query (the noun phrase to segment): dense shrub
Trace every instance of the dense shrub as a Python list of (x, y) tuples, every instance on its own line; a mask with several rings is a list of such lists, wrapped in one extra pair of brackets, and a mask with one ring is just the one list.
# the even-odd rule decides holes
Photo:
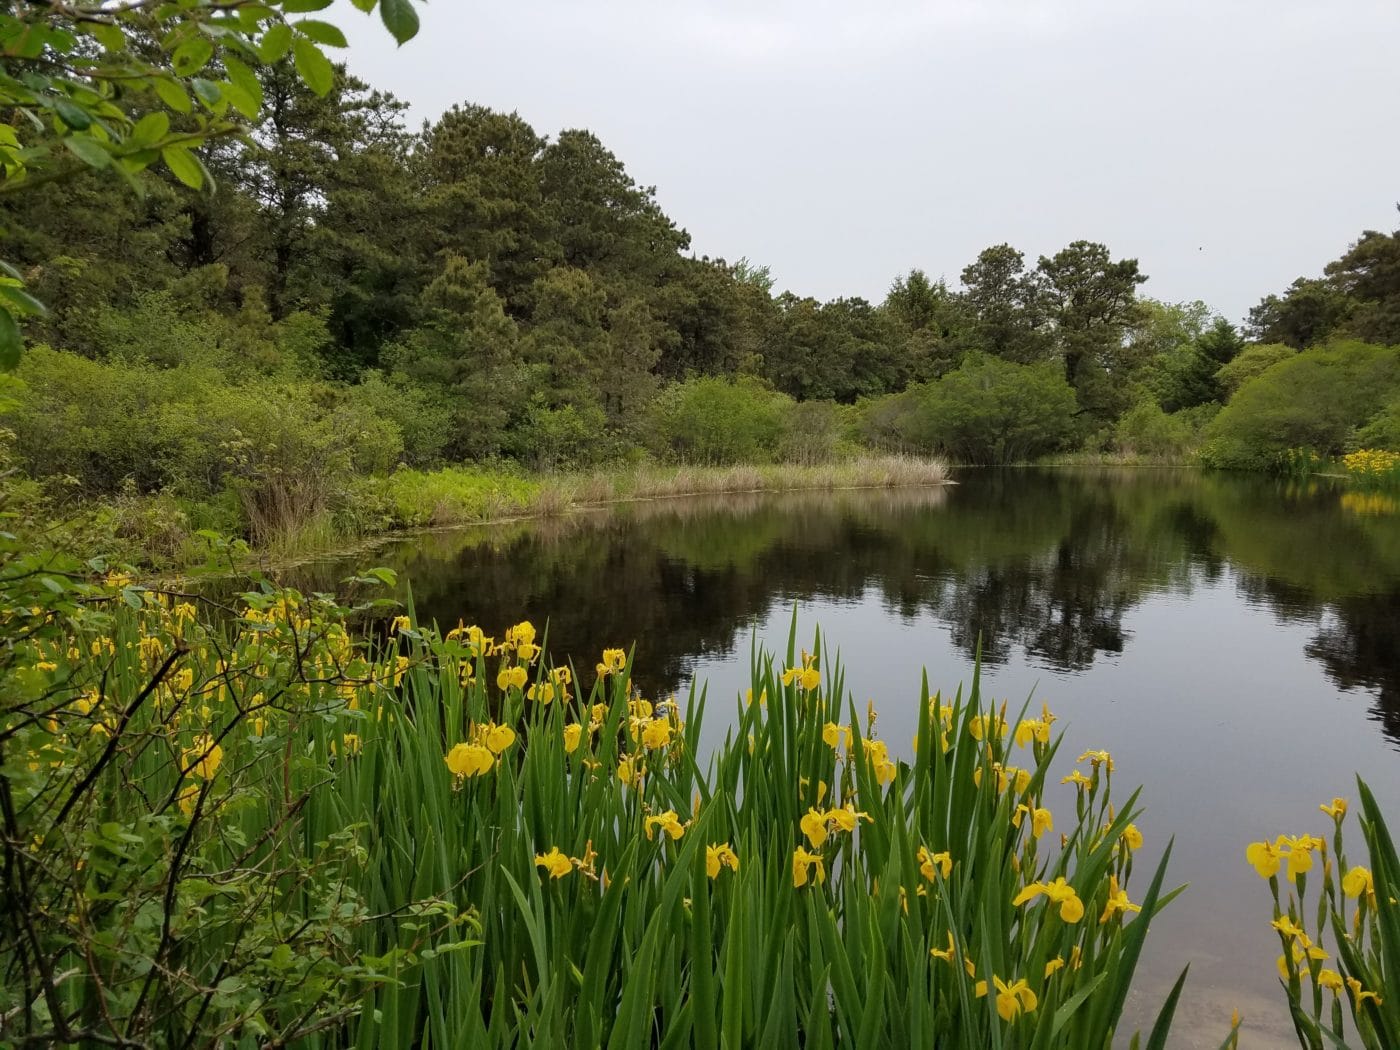
[(1263, 344), (1250, 346), (1216, 372), (1216, 379), (1226, 400), (1244, 385), (1274, 366), (1295, 356), (1296, 352), (1293, 348), (1280, 344)]
[(1356, 446), (1359, 432), (1378, 417), (1400, 394), (1400, 349), (1353, 342), (1342, 342), (1306, 350), (1276, 364), (1240, 389), (1207, 429), (1206, 461), (1215, 466), (1249, 468), (1265, 466), (1287, 449), (1302, 448), (1326, 455), (1338, 455)]
[(866, 404), (863, 410), (862, 433), (881, 447), (947, 455), (956, 462), (979, 464), (1007, 463), (1029, 459), (1062, 448), (1075, 433), (1076, 397), (1057, 364), (1021, 365), (977, 354), (967, 356), (960, 366), (934, 383), (912, 387), (900, 395)]
[(651, 409), (648, 431), (651, 450), (663, 458), (683, 462), (718, 465), (746, 462), (768, 462), (776, 457), (795, 403), (787, 396), (773, 391), (756, 378), (743, 377), (733, 380), (706, 377), (683, 381), (663, 391)]

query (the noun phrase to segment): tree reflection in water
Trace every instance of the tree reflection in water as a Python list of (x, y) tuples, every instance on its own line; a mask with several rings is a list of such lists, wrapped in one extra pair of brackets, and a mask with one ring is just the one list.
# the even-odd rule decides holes
[(460, 617), (494, 631), (525, 616), (549, 625), (549, 650), (589, 667), (603, 646), (637, 644), (645, 653), (642, 688), (665, 693), (681, 685), (697, 658), (746, 650), (746, 631), (776, 605), (821, 600), (851, 603), (876, 594), (890, 615), (904, 620), (931, 613), (970, 656), (981, 642), (984, 663), (1003, 664), (1018, 647), (1046, 669), (1074, 673), (1137, 642), (1124, 627), (1125, 615), (1149, 595), (1168, 592), (1186, 596), (1232, 571), (1243, 599), (1285, 619), (1319, 624), (1307, 652), (1338, 686), (1375, 691), (1375, 716), (1390, 739), (1400, 743), (1400, 518), (1329, 487), (1180, 470), (1061, 470), (963, 471), (949, 488), (746, 495), (645, 502), (539, 522), (517, 523), (411, 537), (369, 557), (322, 563), (302, 570), (301, 585), (326, 588), (369, 560), (391, 565), (410, 583), (419, 616), (454, 625)]

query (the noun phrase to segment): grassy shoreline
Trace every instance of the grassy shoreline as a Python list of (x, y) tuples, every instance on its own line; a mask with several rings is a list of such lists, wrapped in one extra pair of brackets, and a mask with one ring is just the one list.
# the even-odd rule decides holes
[[(115, 505), (79, 506), (65, 547), (87, 553), (117, 554), (120, 559), (161, 572), (184, 572), (202, 567), (257, 564), (271, 570), (318, 557), (368, 549), (396, 536), (415, 532), (565, 515), (576, 510), (638, 501), (741, 493), (937, 486), (951, 483), (949, 467), (940, 460), (893, 455), (871, 455), (823, 463), (710, 466), (648, 464), (579, 474), (533, 474), (481, 467), (449, 466), (430, 471), (402, 469), (390, 475), (353, 480), (335, 507), (300, 515), (293, 500), (283, 518), (254, 529), (208, 528), (200, 521), (207, 507), (179, 505), (165, 496), (152, 496)], [(213, 534), (237, 534), (245, 531), (246, 545), (232, 550)]]

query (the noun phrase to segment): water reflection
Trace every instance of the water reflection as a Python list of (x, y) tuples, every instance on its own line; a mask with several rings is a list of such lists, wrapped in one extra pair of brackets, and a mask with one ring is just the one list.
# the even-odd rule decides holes
[[(962, 652), (994, 667), (1022, 657), (1055, 673), (1081, 672), (1139, 642), (1125, 625), (1125, 616), (1153, 594), (1189, 595), (1231, 573), (1242, 601), (1268, 609), (1281, 620), (1317, 625), (1306, 651), (1340, 688), (1374, 691), (1374, 716), (1390, 740), (1400, 742), (1400, 529), (1375, 501), (1349, 502), (1332, 487), (1166, 470), (1025, 471), (967, 472), (950, 488), (734, 496), (641, 503), (562, 519), (419, 536), (395, 545), (372, 558), (401, 570), (421, 616), (452, 624), (462, 617), (493, 629), (526, 615), (549, 623), (551, 651), (589, 664), (602, 645), (637, 643), (646, 654), (644, 688), (668, 691), (684, 683), (697, 659), (745, 647), (748, 629), (777, 604), (859, 601), (875, 595), (891, 615), (906, 621), (931, 613)], [(305, 585), (328, 587), (366, 557), (306, 569)]]

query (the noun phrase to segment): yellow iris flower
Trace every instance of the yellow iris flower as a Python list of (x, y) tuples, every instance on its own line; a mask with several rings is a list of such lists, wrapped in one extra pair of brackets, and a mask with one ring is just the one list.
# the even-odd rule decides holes
[(739, 869), (739, 858), (728, 842), (721, 844), (711, 844), (706, 846), (706, 867), (708, 877), (712, 879), (717, 878), (722, 868), (727, 866), (737, 873)]
[(1110, 875), (1110, 889), (1108, 899), (1099, 921), (1100, 925), (1106, 923), (1112, 915), (1116, 913), (1141, 912), (1141, 907), (1130, 902), (1126, 890), (1120, 889), (1115, 876)]
[(459, 743), (448, 752), (444, 760), (450, 771), (455, 775), (461, 777), (472, 777), (485, 774), (493, 768), (495, 760), (491, 752), (487, 747), (477, 744)]
[(1073, 887), (1069, 885), (1063, 877), (1058, 877), (1051, 883), (1034, 882), (1023, 888), (1013, 901), (1013, 906), (1019, 906), (1043, 894), (1052, 902), (1058, 904), (1062, 920), (1071, 923), (1078, 922), (1084, 915), (1084, 906)]
[(572, 870), (573, 865), (569, 858), (556, 847), (552, 847), (547, 853), (534, 856), (535, 865), (544, 868), (551, 878), (558, 879), (568, 874)]
[(659, 829), (673, 840), (679, 839), (684, 833), (684, 826), (679, 820), (677, 813), (673, 810), (667, 810), (659, 815), (645, 818), (644, 824), (647, 839), (651, 840), (656, 829)]
[(573, 753), (578, 747), (580, 743), (582, 734), (582, 725), (578, 723), (569, 723), (564, 726), (563, 731), (563, 740), (566, 753)]
[(1371, 872), (1364, 867), (1357, 866), (1350, 869), (1342, 880), (1342, 888), (1345, 895), (1352, 898), (1359, 898), (1364, 894), (1368, 899), (1374, 897), (1374, 882)]
[(953, 860), (949, 851), (934, 853), (921, 846), (916, 854), (920, 864), (920, 871), (923, 877), (931, 882), (935, 880), (935, 875), (940, 874), (945, 880), (950, 876), (953, 865)]
[[(1023, 978), (1008, 984), (995, 975), (992, 979), (997, 990), (996, 1003), (998, 1013), (1004, 1021), (1012, 1021), (1022, 1013), (1029, 1013), (1036, 1009), (1038, 1002), (1037, 997)], [(975, 988), (975, 995), (980, 998), (986, 996), (988, 990), (987, 981), (977, 981)]]
[(794, 851), (792, 860), (793, 888), (799, 888), (807, 884), (809, 880), (809, 873), (815, 868), (815, 881), (822, 884), (825, 879), (824, 862), (820, 854), (810, 853), (799, 845)]
[(809, 809), (799, 822), (801, 830), (814, 848), (820, 848), (825, 842), (828, 836), (827, 815), (822, 811), (814, 807)]

